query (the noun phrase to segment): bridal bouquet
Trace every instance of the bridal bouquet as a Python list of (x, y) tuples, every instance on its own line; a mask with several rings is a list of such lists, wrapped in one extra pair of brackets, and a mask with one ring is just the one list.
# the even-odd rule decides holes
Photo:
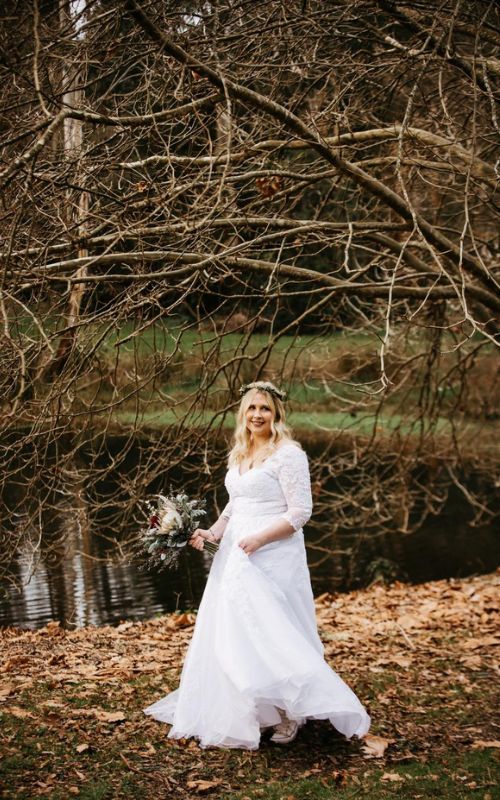
[[(193, 532), (199, 525), (199, 518), (206, 514), (205, 505), (205, 500), (190, 500), (185, 493), (172, 495), (157, 494), (157, 502), (146, 501), (145, 505), (148, 510), (148, 526), (140, 531), (139, 540), (139, 547), (149, 555), (143, 568), (160, 567), (177, 567), (181, 549), (186, 546)], [(204, 548), (213, 555), (217, 552), (218, 544), (204, 540)]]

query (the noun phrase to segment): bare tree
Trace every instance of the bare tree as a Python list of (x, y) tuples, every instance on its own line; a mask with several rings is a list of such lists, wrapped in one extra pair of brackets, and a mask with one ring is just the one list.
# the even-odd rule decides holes
[(194, 493), (214, 492), (222, 471), (229, 419), (241, 381), (268, 375), (290, 387), (291, 407), (311, 446), (318, 517), (332, 521), (317, 558), (331, 550), (330, 532), (342, 528), (374, 535), (385, 530), (411, 531), (444, 505), (450, 485), (460, 489), (473, 510), (476, 525), (494, 512), (488, 499), (496, 458), (490, 442), (497, 428), (494, 348), (498, 341), (498, 79), (500, 75), (498, 9), (494, 2), (395, 3), (387, 0), (179, 3), (162, 0), (10, 0), (3, 7), (1, 163), (3, 455), (6, 565), (22, 542), (38, 554), (46, 517), (75, 507), (75, 485), (84, 493), (89, 526), (104, 518), (115, 533), (136, 513), (137, 501), (179, 468)]

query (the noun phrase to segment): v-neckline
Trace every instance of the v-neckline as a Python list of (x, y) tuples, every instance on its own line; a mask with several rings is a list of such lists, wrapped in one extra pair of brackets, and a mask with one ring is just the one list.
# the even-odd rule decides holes
[(270, 456), (264, 460), (261, 464), (248, 468), (245, 472), (241, 473), (239, 468), (239, 464), (237, 467), (238, 477), (242, 477), (248, 473), (257, 469), (263, 465), (265, 463), (266, 463), (271, 456)]
[(236, 469), (239, 477), (242, 477), (251, 471), (253, 471), (260, 468), (278, 453), (284, 445), (282, 445), (279, 447), (259, 464), (255, 466), (251, 467), (241, 474), (240, 469), (240, 464), (236, 465)]

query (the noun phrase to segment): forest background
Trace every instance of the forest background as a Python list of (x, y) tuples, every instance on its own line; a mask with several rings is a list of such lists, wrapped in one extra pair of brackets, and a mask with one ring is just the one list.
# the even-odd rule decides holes
[[(8, 592), (21, 585), (17, 554), (24, 552), (30, 578), (42, 564), (65, 563), (69, 527), (77, 525), (87, 559), (97, 561), (96, 534), (107, 539), (107, 556), (125, 562), (132, 554), (142, 501), (169, 483), (207, 499), (214, 514), (226, 503), (221, 481), (241, 383), (269, 378), (288, 391), (289, 422), (309, 454), (315, 507), (307, 556), (316, 563), (345, 555), (335, 550), (335, 534), (350, 534), (349, 560), (358, 562), (372, 542), (387, 534), (410, 538), (428, 519), (438, 519), (452, 498), (473, 536), (496, 520), (498, 475), (498, 226), (500, 26), (498, 4), (486, 1), (298, 0), (178, 2), (172, 0), (4, 0), (0, 12), (0, 250), (1, 254), (0, 337), (1, 586)], [(329, 732), (317, 726), (295, 755), (302, 797), (392, 796), (491, 797), (495, 726), (483, 716), (492, 699), (493, 580), (471, 577), (471, 582), (406, 589), (403, 584), (347, 599), (352, 619), (343, 621), (337, 600), (326, 594), (317, 601), (322, 633), (356, 678), (379, 722), (369, 758), (383, 758), (388, 744), (392, 767), (379, 775), (341, 749), (332, 756)], [(141, 705), (169, 668), (176, 670), (193, 615), (180, 614), (146, 626), (74, 631), (70, 640), (55, 621), (37, 633), (3, 630), (5, 676), (23, 674), (0, 691), (0, 702), (11, 703), (3, 740), (11, 796), (145, 797), (161, 790), (188, 797), (215, 791), (228, 797), (293, 797), (288, 757), (204, 758), (194, 764), (192, 751), (162, 750), (158, 765), (152, 729), (137, 724)], [(119, 733), (79, 727), (85, 714), (99, 725), (121, 725), (120, 709), (135, 700), (137, 718)], [(353, 660), (349, 640), (358, 642), (364, 618), (372, 621), (362, 661)], [(140, 636), (151, 650), (149, 666), (133, 661)], [(370, 576), (389, 580), (391, 565), (380, 562)], [(444, 715), (448, 726), (445, 738), (431, 734)], [(458, 750), (470, 744), (462, 771), (456, 760)], [(164, 653), (157, 642), (176, 629)], [(39, 762), (43, 738), (49, 755)]]
[[(289, 421), (311, 450), (316, 512), (335, 528), (375, 535), (387, 530), (408, 534), (442, 509), (451, 490), (461, 496), (472, 528), (491, 522), (498, 461), (495, 445), (498, 434), (498, 177), (498, 9), (494, 3), (290, 2), (122, 2), (118, 0), (10, 0), (2, 5), (0, 230), (2, 243), (1, 335), (2, 576), (14, 580), (10, 562), (20, 547), (27, 547), (33, 560), (62, 556), (64, 535), (43, 536), (54, 515), (78, 516), (81, 528), (104, 527), (117, 533), (139, 515), (139, 503), (171, 476), (219, 510), (221, 477), (240, 384), (269, 377), (288, 391)], [(127, 537), (120, 538), (120, 555), (128, 551)]]

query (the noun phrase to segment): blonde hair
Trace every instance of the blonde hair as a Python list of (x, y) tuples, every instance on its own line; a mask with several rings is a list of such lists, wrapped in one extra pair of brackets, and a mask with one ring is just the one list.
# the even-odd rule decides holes
[[(286, 423), (286, 413), (283, 401), (276, 395), (257, 385), (243, 394), (237, 413), (236, 424), (232, 439), (232, 447), (228, 455), (228, 467), (234, 466), (248, 457), (253, 436), (246, 426), (246, 412), (258, 393), (263, 394), (273, 414), (271, 422), (271, 434), (268, 445), (270, 456), (282, 441), (288, 441), (301, 447), (300, 443), (294, 440), (290, 429)], [(266, 381), (264, 385), (279, 391), (270, 381)]]

